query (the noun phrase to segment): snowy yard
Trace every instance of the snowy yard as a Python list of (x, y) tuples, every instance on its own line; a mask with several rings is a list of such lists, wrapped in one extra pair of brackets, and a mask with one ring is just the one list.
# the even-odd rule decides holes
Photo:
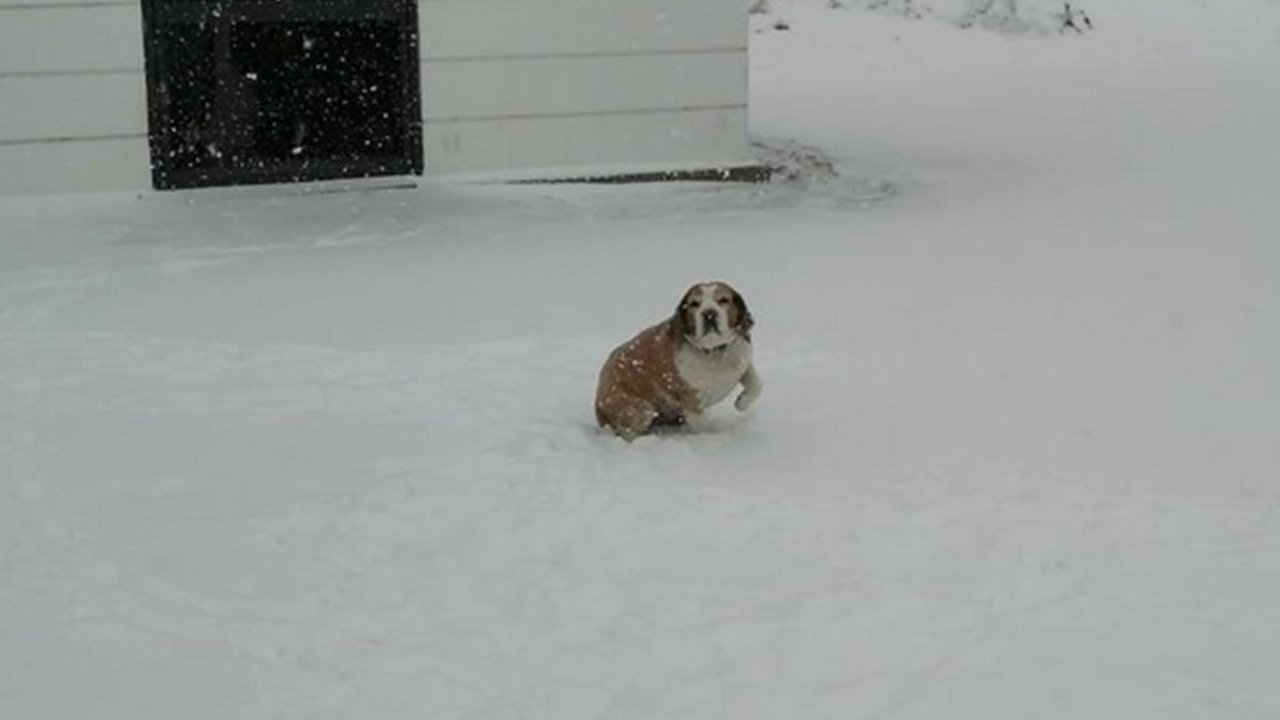
[[(16, 720), (518, 718), (761, 718), (1239, 720), (1280, 717), (1280, 54), (1280, 4), (1270, 0), (1091, 0), (1092, 34), (1003, 34), (814, 0), (772, 1), (773, 14), (753, 16), (752, 131), (820, 147), (839, 160), (841, 179), (753, 186), (514, 187), (444, 184), (338, 193), (256, 188), (191, 193), (0, 199), (0, 715)], [(593, 426), (594, 377), (610, 347), (671, 312), (686, 284), (711, 277), (733, 281), (751, 303), (764, 396), (747, 416), (719, 407), (713, 432), (621, 442)]]

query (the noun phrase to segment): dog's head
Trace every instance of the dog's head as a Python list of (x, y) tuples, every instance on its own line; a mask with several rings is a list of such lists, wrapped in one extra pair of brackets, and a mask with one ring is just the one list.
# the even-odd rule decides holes
[(688, 289), (680, 301), (671, 324), (689, 343), (702, 350), (712, 350), (726, 346), (739, 339), (750, 340), (750, 331), (754, 322), (743, 297), (733, 287), (723, 282), (710, 282), (695, 285)]

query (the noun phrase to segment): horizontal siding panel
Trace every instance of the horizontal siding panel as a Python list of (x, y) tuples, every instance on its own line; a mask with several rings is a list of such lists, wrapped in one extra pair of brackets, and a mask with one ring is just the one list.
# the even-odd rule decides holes
[(690, 55), (611, 56), (583, 58), (548, 58), (525, 60), (497, 60), (457, 63), (426, 63), (423, 67), (423, 114), (427, 121), (455, 118), (482, 118), (733, 105), (747, 103), (747, 73), (745, 52)]
[(514, 0), (423, 0), (418, 4), (422, 53), (425, 58), (521, 57), (550, 55), (745, 48), (747, 44), (748, 19), (744, 0)]
[(576, 166), (616, 166), (667, 163), (683, 166), (703, 162), (710, 164), (749, 160), (746, 138), (747, 110), (741, 109), (678, 111), (616, 115), (429, 123), (423, 128), (427, 175), (437, 175)]
[(62, 193), (137, 190), (150, 187), (149, 149), (145, 137), (79, 141), (0, 145), (0, 195), (28, 193)]
[(144, 66), (141, 6), (139, 2), (131, 5), (75, 6), (16, 9), (0, 9), (0, 74), (120, 70), (142, 70)]
[(81, 7), (122, 6), (138, 5), (139, 0), (0, 0), (0, 11), (12, 8), (23, 8), (35, 6), (43, 8), (48, 7), (64, 7), (68, 6)]
[(145, 79), (141, 72), (120, 74), (0, 77), (0, 141), (144, 134), (147, 128)]

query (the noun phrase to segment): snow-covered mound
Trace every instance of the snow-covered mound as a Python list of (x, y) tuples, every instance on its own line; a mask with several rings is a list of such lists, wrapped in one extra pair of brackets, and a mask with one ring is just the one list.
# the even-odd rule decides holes
[[(936, 19), (964, 29), (977, 28), (1011, 34), (1083, 34), (1094, 30), (1094, 22), (1090, 13), (1079, 1), (1051, 0), (756, 0), (750, 7), (753, 15), (780, 17), (773, 23), (788, 26), (787, 18), (797, 4), (811, 6), (821, 3), (831, 10), (864, 10), (911, 19)], [(1106, 0), (1085, 1), (1084, 5), (1100, 4)]]

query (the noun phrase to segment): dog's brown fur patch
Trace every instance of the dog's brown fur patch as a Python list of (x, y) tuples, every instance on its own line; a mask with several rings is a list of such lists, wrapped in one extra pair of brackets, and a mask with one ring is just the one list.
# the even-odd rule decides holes
[(596, 396), (596, 416), (600, 425), (610, 427), (628, 440), (643, 434), (657, 421), (663, 420), (672, 425), (682, 424), (685, 417), (700, 410), (696, 394), (682, 379), (675, 365), (676, 352), (683, 339), (678, 312), (676, 317), (646, 329), (610, 354), (600, 373)]

